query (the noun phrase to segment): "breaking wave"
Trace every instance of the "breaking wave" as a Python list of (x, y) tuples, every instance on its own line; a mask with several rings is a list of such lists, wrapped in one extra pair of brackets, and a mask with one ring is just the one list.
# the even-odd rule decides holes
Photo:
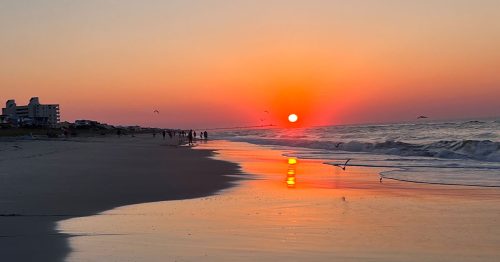
[(469, 159), (493, 162), (500, 162), (500, 142), (495, 142), (488, 140), (446, 140), (434, 142), (426, 144), (415, 144), (397, 141), (388, 141), (375, 143), (369, 142), (352, 141), (346, 142), (322, 141), (298, 139), (270, 139), (233, 137), (229, 140), (246, 142), (264, 145), (275, 145), (293, 147), (299, 147), (332, 151), (361, 152), (405, 156), (411, 156), (430, 157), (446, 159)]

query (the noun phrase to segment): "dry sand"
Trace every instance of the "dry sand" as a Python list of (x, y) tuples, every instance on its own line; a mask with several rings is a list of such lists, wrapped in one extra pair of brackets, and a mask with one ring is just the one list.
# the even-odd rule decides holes
[(175, 141), (162, 140), (158, 135), (154, 140), (151, 135), (139, 137), (118, 137), (44, 141), (9, 140), (0, 142), (0, 261), (54, 261), (63, 260), (71, 250), (68, 244), (68, 235), (60, 233), (55, 229), (57, 221), (74, 217), (88, 216), (120, 206), (155, 201), (193, 198), (207, 196), (230, 186), (236, 178), (229, 175), (239, 174), (237, 165), (208, 158), (213, 152), (206, 150), (191, 150), (185, 147), (174, 147)]

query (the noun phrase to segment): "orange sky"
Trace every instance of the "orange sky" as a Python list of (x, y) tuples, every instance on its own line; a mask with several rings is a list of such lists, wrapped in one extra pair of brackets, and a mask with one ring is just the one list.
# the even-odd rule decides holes
[[(423, 113), (436, 119), (500, 116), (500, 20), (497, 16), (500, 5), (497, 1), (347, 1), (150, 1), (49, 1), (45, 2), (1, 1), (0, 6), (0, 100), (15, 99), (22, 105), (32, 96), (39, 96), (42, 103), (61, 103), (62, 120), (92, 119), (113, 124), (137, 124), (148, 126), (199, 128), (224, 126), (257, 125), (263, 123), (285, 124), (288, 113), (298, 113), (300, 126), (373, 122), (408, 121)], [(160, 109), (160, 115), (153, 114), (153, 109)]]

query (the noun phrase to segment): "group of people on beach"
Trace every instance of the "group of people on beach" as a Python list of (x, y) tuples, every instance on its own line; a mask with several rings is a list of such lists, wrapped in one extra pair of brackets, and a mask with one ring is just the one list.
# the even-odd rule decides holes
[[(186, 137), (189, 145), (194, 145), (194, 141), (197, 139), (197, 135), (196, 131), (192, 130), (177, 130), (170, 129), (166, 130), (162, 130), (161, 132), (163, 139), (166, 139), (167, 134), (171, 140), (176, 135), (179, 139), (179, 144), (181, 144), (185, 141)], [(199, 134), (199, 139), (202, 140), (208, 140), (208, 133), (205, 129), (205, 131), (201, 131), (197, 134)], [(156, 137), (156, 132), (153, 132), (153, 137)]]
[[(178, 137), (178, 144), (181, 145), (187, 142), (190, 146), (194, 145), (195, 141), (199, 138), (200, 141), (208, 141), (208, 132), (205, 130), (198, 133), (194, 130), (169, 129), (165, 129), (161, 130), (155, 129), (152, 133), (153, 138), (156, 138), (157, 132), (159, 132), (165, 141), (167, 134), (171, 141), (174, 137)], [(117, 129), (116, 133), (119, 138), (121, 136), (125, 134), (119, 129)], [(134, 132), (130, 136), (135, 137)]]
[[(197, 136), (197, 135), (196, 131), (190, 130), (187, 132), (187, 136), (189, 145), (193, 145), (194, 144), (194, 140), (196, 140)], [(202, 139), (206, 140), (208, 139), (208, 135), (207, 131), (200, 131), (199, 135), (201, 140)]]

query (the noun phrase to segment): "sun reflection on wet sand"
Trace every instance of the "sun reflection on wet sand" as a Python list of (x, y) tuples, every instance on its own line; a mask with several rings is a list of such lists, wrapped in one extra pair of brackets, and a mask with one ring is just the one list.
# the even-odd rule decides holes
[(288, 188), (295, 188), (296, 182), (296, 173), (295, 168), (297, 164), (297, 159), (292, 157), (289, 157), (288, 160), (288, 168), (286, 178), (286, 184)]
[(93, 261), (112, 256), (116, 260), (170, 261), (175, 260), (202, 261), (253, 261), (257, 260), (330, 261), (334, 259), (344, 261), (431, 261), (437, 258), (441, 261), (495, 261), (500, 254), (496, 247), (500, 244), (500, 230), (497, 223), (500, 210), (500, 194), (497, 190), (419, 185), (390, 181), (379, 182), (376, 170), (352, 167), (345, 171), (322, 164), (322, 160), (307, 160), (283, 157), (281, 152), (243, 143), (213, 142), (203, 146), (221, 149), (215, 157), (240, 163), (243, 170), (251, 175), (237, 186), (214, 196), (198, 199), (140, 204), (115, 209), (96, 216), (72, 219), (61, 223), (60, 230), (69, 233), (83, 233), (88, 235), (71, 238), (71, 246), (76, 251), (70, 254), (69, 261)]

